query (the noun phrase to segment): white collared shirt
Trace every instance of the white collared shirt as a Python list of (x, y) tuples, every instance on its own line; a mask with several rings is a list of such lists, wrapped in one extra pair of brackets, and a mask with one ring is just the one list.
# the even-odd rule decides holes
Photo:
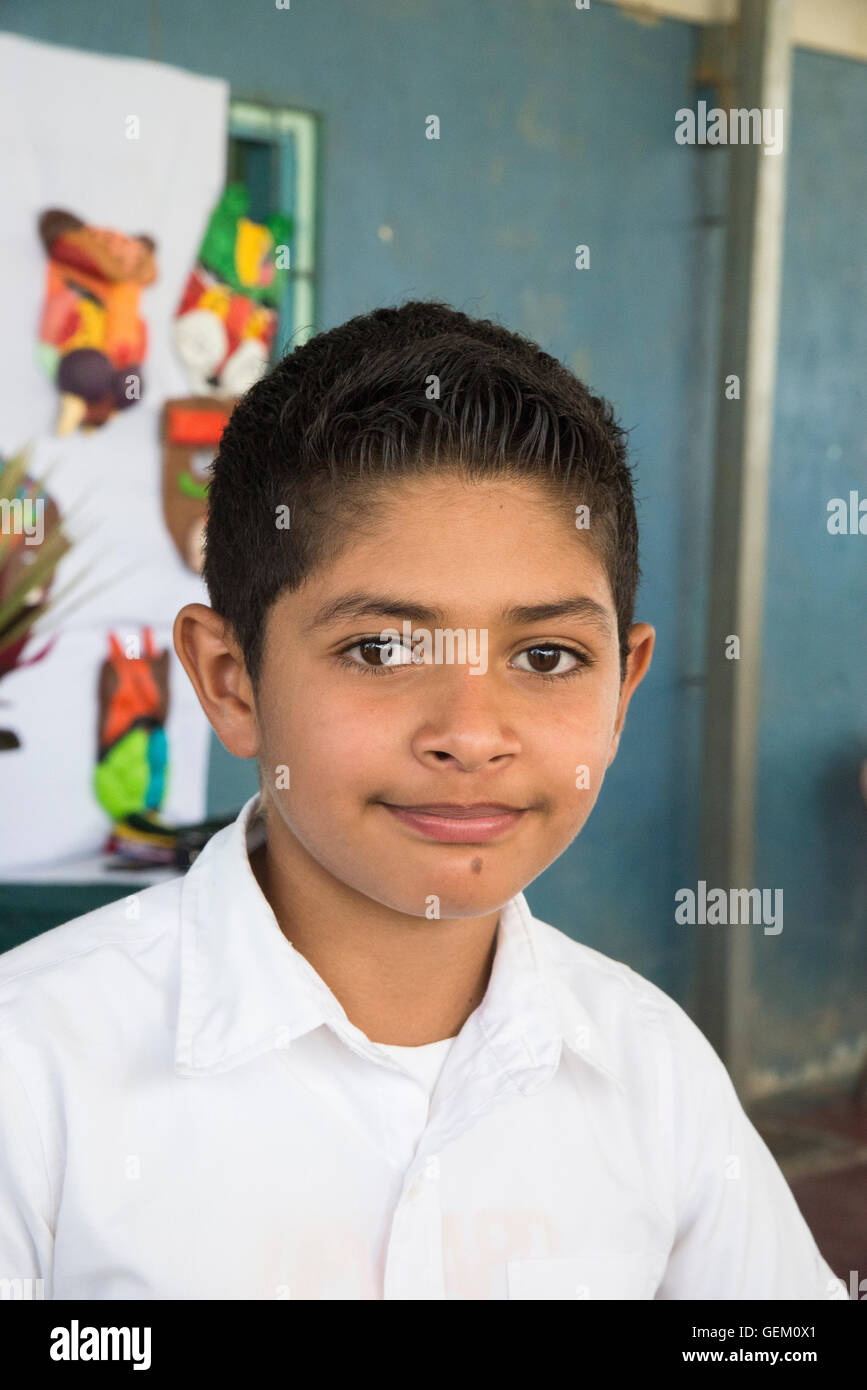
[(213, 837), (187, 874), (52, 929), (0, 957), (0, 1280), (39, 1280), (46, 1299), (822, 1299), (846, 1296), (819, 1251), (775, 1162), (748, 1119), (715, 1052), (678, 1004), (632, 970), (533, 918), (522, 894), (503, 907), (486, 995), (455, 1038), (417, 1050), (422, 1072), (401, 1066), (401, 1050), (378, 1046), (350, 1022), (332, 991), (282, 933), (250, 867), (248, 853), (262, 832), (253, 796), (234, 823)]

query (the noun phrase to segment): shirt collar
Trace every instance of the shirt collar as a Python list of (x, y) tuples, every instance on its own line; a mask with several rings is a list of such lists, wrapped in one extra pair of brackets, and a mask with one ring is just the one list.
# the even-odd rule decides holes
[[(212, 837), (191, 866), (182, 883), (180, 989), (176, 1035), (175, 1070), (184, 1077), (219, 1074), (262, 1053), (282, 1047), (323, 1024), (330, 1026), (354, 1052), (380, 1062), (384, 1054), (348, 1018), (339, 1001), (306, 959), (284, 936), (253, 872), (248, 855), (265, 838), (259, 793), (248, 799), (235, 820)], [(477, 1012), (485, 1039), (522, 1090), (533, 1088), (532, 1073), (557, 1063), (563, 1045), (601, 1074), (623, 1086), (611, 1048), (579, 997), (554, 967), (545, 938), (552, 929), (534, 919), (523, 895), (518, 893), (501, 910), (495, 955), (487, 990)]]

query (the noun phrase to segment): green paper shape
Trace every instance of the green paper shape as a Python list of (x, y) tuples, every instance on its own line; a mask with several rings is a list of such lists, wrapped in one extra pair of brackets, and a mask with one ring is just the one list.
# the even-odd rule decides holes
[[(235, 265), (235, 250), (238, 220), (247, 216), (250, 203), (250, 194), (244, 185), (238, 183), (228, 185), (212, 213), (197, 256), (202, 265), (230, 288), (257, 303), (278, 308), (288, 285), (290, 271), (276, 267), (272, 284), (262, 287), (251, 287), (243, 285), (238, 277)], [(274, 213), (263, 223), (271, 233), (275, 246), (289, 244), (295, 228), (292, 218), (282, 213)]]
[(36, 358), (38, 366), (50, 380), (56, 381), (60, 354), (60, 350), (56, 346), (39, 341), (36, 348)]
[[(164, 730), (136, 726), (120, 738), (97, 764), (94, 770), (94, 791), (99, 802), (114, 820), (120, 820), (133, 813), (147, 809), (156, 810), (164, 797), (167, 779)], [(155, 773), (157, 782), (151, 784)]]

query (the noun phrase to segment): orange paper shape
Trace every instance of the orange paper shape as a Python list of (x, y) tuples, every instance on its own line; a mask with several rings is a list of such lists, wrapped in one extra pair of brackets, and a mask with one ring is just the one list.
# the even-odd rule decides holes
[(52, 208), (41, 215), (38, 228), (48, 256), (46, 293), (39, 333), (40, 364), (61, 390), (61, 408), (56, 432), (65, 436), (79, 427), (99, 427), (115, 414), (140, 400), (143, 391), (142, 368), (147, 352), (147, 327), (139, 312), (140, 291), (156, 279), (155, 242), (149, 235), (130, 236), (108, 229), (91, 226), (67, 211)]

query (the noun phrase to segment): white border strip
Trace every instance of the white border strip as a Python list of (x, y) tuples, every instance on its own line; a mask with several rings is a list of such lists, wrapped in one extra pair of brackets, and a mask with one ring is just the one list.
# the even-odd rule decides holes
[[(859, 61), (867, 61), (867, 4), (862, 0), (793, 0), (793, 42), (796, 47), (827, 52)], [(700, 24), (728, 24), (736, 21), (739, 10), (738, 0), (605, 0), (640, 20), (651, 23), (660, 18), (672, 18)], [(751, 0), (740, 0), (745, 4)]]
[(302, 346), (314, 332), (315, 298), (314, 282), (316, 231), (316, 184), (317, 134), (316, 117), (306, 112), (275, 108), (264, 108), (242, 101), (230, 101), (229, 119), (265, 135), (290, 132), (295, 136), (295, 164), (296, 174), (292, 202), (294, 229), (292, 270), (294, 274), (292, 302), (291, 347)]

